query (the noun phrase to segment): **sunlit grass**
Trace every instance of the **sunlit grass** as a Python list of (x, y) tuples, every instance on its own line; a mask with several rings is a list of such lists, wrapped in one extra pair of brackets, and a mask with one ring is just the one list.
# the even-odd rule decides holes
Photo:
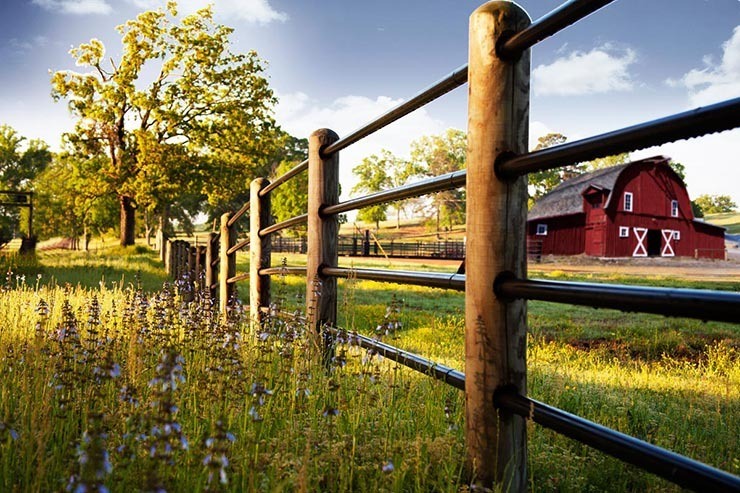
[[(108, 451), (111, 469), (100, 476), (112, 491), (151, 489), (161, 483), (173, 492), (224, 488), (231, 491), (459, 491), (463, 486), (462, 392), (344, 345), (337, 352), (347, 356), (328, 373), (301, 326), (273, 322), (267, 330), (252, 332), (243, 321), (224, 325), (207, 303), (185, 305), (176, 294), (157, 291), (164, 277), (153, 251), (111, 247), (109, 252), (40, 254), (37, 259), (15, 259), (17, 270), (6, 277), (0, 299), (0, 491), (60, 490), (96, 476), (79, 461), (101, 447)], [(534, 398), (736, 474), (740, 473), (740, 328), (731, 325), (535, 302), (529, 304), (528, 393)], [(372, 282), (339, 280), (339, 324), (371, 336), (384, 321), (390, 305), (402, 307), (395, 316), (403, 327), (383, 340), (461, 370), (464, 366), (463, 293)], [(531, 490), (537, 491), (678, 491), (673, 485), (539, 427), (529, 425)], [(170, 394), (158, 394), (152, 384), (169, 349), (183, 357), (184, 381)], [(273, 297), (289, 309), (304, 309), (305, 279), (289, 276), (273, 280)], [(180, 448), (178, 436), (151, 433), (152, 425), (172, 421), (181, 427), (189, 448)], [(79, 342), (63, 335), (65, 301), (76, 320)], [(169, 415), (156, 402), (172, 398), (179, 410)], [(227, 485), (218, 484), (223, 463), (218, 453), (228, 458)], [(112, 362), (121, 368), (118, 377), (100, 378), (107, 370)], [(150, 457), (151, 447), (158, 444), (171, 452)], [(137, 291), (136, 273), (151, 286)], [(91, 311), (93, 296), (99, 308)]]

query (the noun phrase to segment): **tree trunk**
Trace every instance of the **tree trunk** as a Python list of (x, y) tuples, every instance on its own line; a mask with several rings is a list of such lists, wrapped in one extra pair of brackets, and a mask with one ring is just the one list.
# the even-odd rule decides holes
[(145, 231), (145, 237), (147, 246), (151, 248), (151, 234), (154, 228), (150, 220), (150, 216), (149, 211), (144, 211)]
[(167, 237), (168, 215), (168, 208), (165, 208), (158, 216), (158, 224), (156, 236), (158, 241), (157, 249), (158, 248), (160, 252), (161, 261), (165, 260), (166, 247), (168, 236)]
[(123, 247), (135, 244), (135, 209), (132, 197), (124, 195), (119, 196), (120, 208), (120, 243)]

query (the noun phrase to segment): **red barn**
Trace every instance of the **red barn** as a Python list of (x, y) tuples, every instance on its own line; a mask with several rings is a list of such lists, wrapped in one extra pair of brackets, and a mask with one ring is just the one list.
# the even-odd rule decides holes
[(529, 213), (527, 228), (528, 242), (541, 245), (542, 254), (567, 255), (584, 254), (599, 257), (665, 257), (680, 256), (725, 259), (724, 229), (695, 219), (685, 184), (669, 165), (669, 157), (658, 156), (626, 164), (593, 171), (565, 181), (539, 200)]

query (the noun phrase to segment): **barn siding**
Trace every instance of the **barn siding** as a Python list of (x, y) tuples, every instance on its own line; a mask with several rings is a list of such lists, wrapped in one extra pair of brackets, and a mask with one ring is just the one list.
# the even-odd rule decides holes
[[(527, 233), (528, 241), (542, 242), (542, 255), (574, 255), (583, 253), (584, 249), (584, 217), (582, 214), (534, 220), (528, 223), (528, 229)], [(547, 224), (548, 228), (548, 235), (536, 235), (536, 230), (537, 224)]]

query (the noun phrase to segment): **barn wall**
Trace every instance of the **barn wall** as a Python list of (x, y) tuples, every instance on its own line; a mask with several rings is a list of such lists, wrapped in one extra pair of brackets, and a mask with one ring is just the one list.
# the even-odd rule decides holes
[[(527, 237), (528, 241), (542, 241), (542, 255), (574, 255), (583, 253), (584, 249), (584, 217), (582, 214), (574, 215), (543, 219), (538, 219), (528, 222), (527, 227)], [(536, 230), (537, 224), (548, 224), (548, 234), (544, 236), (540, 236), (536, 235)]]
[(696, 239), (695, 244), (696, 252), (692, 252), (692, 255), (696, 254), (700, 258), (725, 259), (725, 250), (724, 229), (712, 225), (699, 222), (693, 222), (696, 233)]

